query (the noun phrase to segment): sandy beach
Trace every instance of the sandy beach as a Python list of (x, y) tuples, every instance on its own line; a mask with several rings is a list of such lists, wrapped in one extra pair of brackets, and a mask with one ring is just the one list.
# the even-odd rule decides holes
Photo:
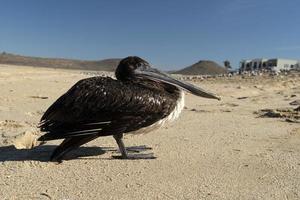
[[(221, 101), (199, 98), (186, 93), (186, 106), (178, 120), (148, 134), (125, 136), (126, 146), (138, 146), (145, 145), (153, 149), (148, 151), (153, 153), (157, 158), (153, 160), (123, 160), (113, 159), (112, 155), (118, 155), (116, 143), (112, 137), (99, 138), (70, 153), (69, 159), (60, 164), (49, 162), (49, 158), (53, 150), (60, 141), (52, 141), (31, 149), (19, 149), (31, 146), (27, 142), (30, 138), (41, 134), (36, 127), (44, 111), (62, 94), (79, 80), (90, 76), (82, 71), (18, 66), (0, 65), (0, 195), (1, 199), (132, 199), (265, 199), (300, 199), (300, 133), (299, 112), (292, 113), (300, 99), (300, 76), (254, 77), (239, 77), (211, 79), (193, 83), (221, 96)], [(280, 109), (278, 117), (260, 117), (268, 112), (264, 109)]]

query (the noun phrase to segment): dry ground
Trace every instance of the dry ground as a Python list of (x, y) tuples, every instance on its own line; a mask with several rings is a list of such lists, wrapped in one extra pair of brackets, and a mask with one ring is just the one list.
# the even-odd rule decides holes
[(186, 107), (177, 122), (145, 135), (127, 136), (125, 142), (129, 146), (145, 145), (152, 147), (157, 159), (153, 160), (114, 160), (111, 155), (117, 155), (115, 142), (111, 137), (99, 138), (74, 152), (69, 156), (74, 159), (65, 161), (61, 164), (48, 162), (51, 152), (60, 141), (56, 141), (31, 149), (16, 150), (12, 145), (17, 143), (21, 133), (36, 133), (36, 126), (41, 116), (50, 104), (78, 80), (87, 77), (79, 71), (61, 70), (0, 65), (0, 199), (190, 199), (300, 199), (300, 123), (287, 122), (281, 118), (259, 118), (257, 112), (262, 109), (293, 108), (289, 103), (300, 98), (300, 77), (280, 77), (263, 79), (259, 77), (246, 79), (238, 78), (202, 81), (197, 84), (222, 96), (222, 101), (218, 101), (200, 98), (187, 94), (186, 99)]

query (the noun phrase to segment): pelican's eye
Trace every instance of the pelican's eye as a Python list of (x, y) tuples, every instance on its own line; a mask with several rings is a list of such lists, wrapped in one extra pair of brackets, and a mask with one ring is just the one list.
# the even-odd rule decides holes
[(138, 63), (137, 66), (138, 69), (143, 70), (149, 69), (149, 65), (146, 63)]

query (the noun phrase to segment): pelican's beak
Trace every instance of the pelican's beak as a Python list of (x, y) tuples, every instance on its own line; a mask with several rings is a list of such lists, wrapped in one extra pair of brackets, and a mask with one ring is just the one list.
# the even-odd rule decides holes
[(189, 83), (182, 81), (176, 79), (167, 74), (160, 71), (154, 68), (148, 67), (144, 67), (140, 68), (137, 68), (134, 72), (136, 77), (141, 78), (145, 78), (145, 77), (151, 80), (162, 82), (173, 85), (180, 88), (185, 90), (195, 95), (202, 97), (216, 99), (220, 100), (220, 97), (212, 93), (206, 91)]

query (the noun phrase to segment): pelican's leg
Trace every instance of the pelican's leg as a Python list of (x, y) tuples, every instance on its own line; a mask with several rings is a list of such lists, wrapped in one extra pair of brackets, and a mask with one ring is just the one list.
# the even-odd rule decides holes
[(118, 135), (113, 135), (113, 136), (117, 143), (120, 151), (122, 155), (123, 160), (124, 159), (128, 159), (128, 155), (124, 144), (122, 138), (123, 138), (123, 134), (116, 134)]
[[(122, 155), (121, 157), (119, 156), (113, 156), (114, 158), (129, 159), (154, 159), (157, 158), (153, 156), (153, 153), (145, 154), (134, 154), (128, 155), (128, 154), (122, 139), (123, 138), (123, 134), (118, 134), (113, 136), (115, 139), (118, 145), (120, 151)], [(137, 152), (143, 151), (141, 150), (144, 146), (143, 147), (137, 147), (137, 148), (137, 149), (140, 148), (140, 151), (135, 150)], [(136, 147), (134, 147), (133, 147), (132, 150), (128, 150), (133, 152)], [(145, 148), (147, 148), (146, 146)]]

